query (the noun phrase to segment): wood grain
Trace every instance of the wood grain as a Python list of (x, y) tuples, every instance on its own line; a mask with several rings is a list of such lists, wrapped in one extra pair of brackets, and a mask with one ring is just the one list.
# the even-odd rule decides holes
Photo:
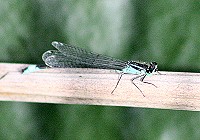
[(103, 105), (137, 107), (152, 108), (199, 111), (200, 109), (200, 73), (171, 72), (167, 72), (161, 71), (162, 75), (157, 74), (145, 78), (146, 81), (153, 83), (157, 86), (157, 88), (151, 85), (143, 83), (138, 80), (133, 81), (142, 90), (145, 95), (145, 98), (136, 87), (131, 83), (130, 79), (137, 75), (126, 74), (122, 76), (122, 78), (117, 88), (113, 94), (111, 93), (117, 82), (119, 75), (116, 71), (112, 70), (71, 68), (63, 69), (46, 69), (27, 74), (22, 74), (21, 70), (29, 65), (27, 64), (18, 64), (0, 63), (0, 101), (17, 101), (30, 102), (51, 103), (74, 104)]

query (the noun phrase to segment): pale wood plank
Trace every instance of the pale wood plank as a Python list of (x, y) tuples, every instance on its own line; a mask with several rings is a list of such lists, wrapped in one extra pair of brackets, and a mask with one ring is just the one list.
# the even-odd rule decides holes
[(136, 75), (127, 74), (123, 76), (113, 95), (111, 93), (118, 79), (119, 74), (112, 70), (88, 69), (76, 69), (72, 68), (62, 69), (47, 69), (28, 74), (22, 74), (21, 70), (29, 65), (27, 64), (18, 64), (0, 63), (0, 77), (5, 76), (0, 79), (0, 100), (5, 101), (16, 101), (31, 102), (52, 103), (75, 104), (102, 105), (120, 106), (139, 107), (151, 108), (170, 109), (187, 110), (200, 111), (200, 73), (169, 72), (161, 72), (162, 75), (157, 74), (146, 78), (145, 80), (154, 84), (159, 88), (155, 88), (154, 86), (142, 83), (138, 80), (134, 81), (146, 96), (144, 98), (137, 88), (131, 83), (130, 79)]

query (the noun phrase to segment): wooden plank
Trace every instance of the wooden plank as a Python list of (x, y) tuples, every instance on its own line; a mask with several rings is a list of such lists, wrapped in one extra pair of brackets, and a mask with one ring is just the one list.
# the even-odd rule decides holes
[(89, 69), (68, 68), (66, 69), (47, 69), (28, 74), (22, 74), (21, 70), (29, 65), (27, 64), (15, 64), (1, 63), (0, 66), (0, 87), (0, 100), (5, 101), (16, 101), (31, 102), (52, 103), (75, 104), (102, 105), (120, 106), (152, 108), (169, 109), (186, 110), (200, 111), (200, 73), (171, 72), (167, 72), (161, 71), (162, 75), (157, 74), (152, 76), (146, 77), (145, 80), (155, 84), (157, 88), (151, 85), (143, 83), (138, 80), (133, 81), (142, 90), (145, 95), (145, 98), (136, 87), (131, 83), (130, 79), (136, 75), (129, 74), (123, 75), (121, 80), (117, 88), (113, 94), (110, 93), (114, 88), (118, 80), (119, 74), (113, 70)]

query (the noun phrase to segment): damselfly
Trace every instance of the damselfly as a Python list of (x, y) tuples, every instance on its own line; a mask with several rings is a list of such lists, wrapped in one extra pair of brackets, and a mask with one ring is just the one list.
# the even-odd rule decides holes
[[(136, 79), (140, 78), (140, 81), (144, 83), (150, 84), (156, 87), (153, 83), (145, 82), (144, 79), (146, 76), (150, 75), (158, 70), (157, 67), (157, 63), (155, 62), (148, 63), (132, 61), (125, 61), (117, 59), (107, 56), (91, 52), (89, 52), (83, 49), (70, 45), (69, 45), (54, 41), (52, 44), (57, 50), (50, 50), (45, 52), (42, 57), (43, 60), (48, 67), (65, 68), (87, 68), (108, 69), (112, 69), (116, 70), (121, 73), (120, 74), (119, 78), (115, 87), (111, 93), (113, 93), (117, 87), (121, 79), (123, 74), (136, 74), (137, 76), (131, 79), (132, 83), (138, 88), (141, 93), (145, 96), (142, 91), (133, 81)], [(37, 69), (41, 69), (43, 67), (39, 66), (33, 66), (33, 65), (23, 70), (23, 73), (27, 73), (33, 71)]]

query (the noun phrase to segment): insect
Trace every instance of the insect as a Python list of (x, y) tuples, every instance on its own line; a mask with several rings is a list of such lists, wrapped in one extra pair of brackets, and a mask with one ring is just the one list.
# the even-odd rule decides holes
[(151, 83), (144, 81), (145, 77), (152, 74), (153, 73), (158, 71), (156, 62), (152, 62), (148, 63), (132, 61), (125, 61), (96, 53), (87, 51), (78, 47), (73, 46), (54, 41), (52, 44), (57, 50), (50, 50), (45, 52), (42, 56), (43, 61), (45, 62), (46, 66), (39, 66), (33, 65), (23, 70), (23, 73), (28, 73), (35, 70), (39, 69), (44, 68), (47, 66), (49, 67), (64, 68), (88, 68), (107, 69), (111, 69), (116, 70), (121, 73), (120, 74), (119, 78), (115, 87), (112, 91), (112, 95), (113, 93), (117, 87), (121, 79), (123, 74), (136, 74), (137, 76), (131, 79), (132, 83), (137, 87), (144, 97), (146, 97), (145, 96), (142, 91), (134, 82), (134, 80), (140, 78), (140, 81), (147, 84), (150, 84), (156, 87), (153, 83)]

